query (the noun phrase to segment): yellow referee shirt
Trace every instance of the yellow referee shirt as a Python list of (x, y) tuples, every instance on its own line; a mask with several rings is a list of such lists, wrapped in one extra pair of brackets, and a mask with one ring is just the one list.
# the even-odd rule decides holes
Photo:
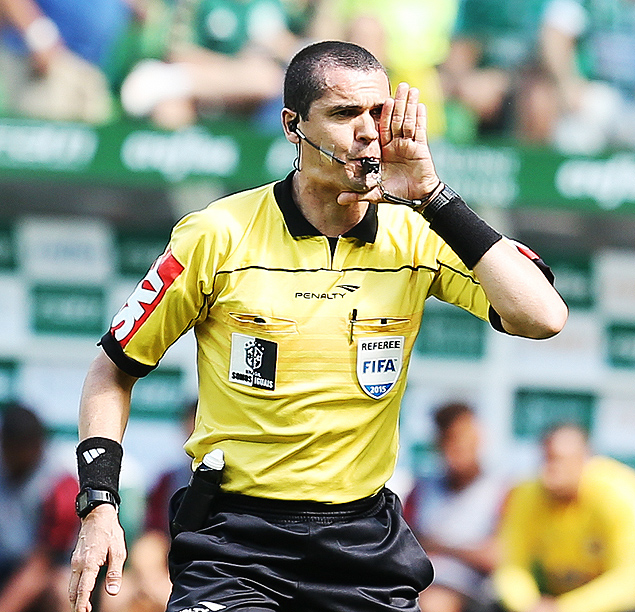
[(497, 591), (506, 607), (514, 612), (525, 612), (531, 610), (542, 594), (555, 596), (559, 612), (623, 612), (635, 610), (635, 471), (617, 461), (604, 457), (594, 457), (585, 465), (577, 500), (567, 504), (558, 503), (547, 495), (539, 481), (524, 483), (512, 492), (504, 514), (501, 533), (504, 557), (502, 565), (494, 574)]
[(195, 429), (185, 447), (198, 463), (211, 448), (221, 448), (227, 458), (223, 489), (255, 496), (343, 503), (376, 493), (392, 474), (398, 446), (398, 409), (405, 387), (409, 359), (427, 297), (433, 295), (487, 319), (489, 303), (474, 276), (420, 215), (401, 205), (371, 205), (361, 223), (337, 240), (335, 248), (303, 217), (292, 199), (291, 175), (284, 181), (226, 197), (183, 219), (174, 229), (169, 246), (115, 317), (101, 345), (118, 367), (135, 376), (143, 376), (155, 367), (169, 346), (188, 330), (194, 327), (198, 348), (199, 404)]

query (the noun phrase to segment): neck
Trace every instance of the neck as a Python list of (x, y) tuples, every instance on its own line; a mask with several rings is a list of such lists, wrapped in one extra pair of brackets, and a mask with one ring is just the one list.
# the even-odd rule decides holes
[(347, 232), (360, 222), (364, 216), (368, 207), (368, 202), (360, 202), (348, 205), (341, 205), (337, 203), (337, 198), (340, 192), (317, 184), (304, 177), (301, 172), (296, 172), (293, 178), (293, 193), (295, 201), (305, 218), (318, 230), (327, 237), (337, 237)]

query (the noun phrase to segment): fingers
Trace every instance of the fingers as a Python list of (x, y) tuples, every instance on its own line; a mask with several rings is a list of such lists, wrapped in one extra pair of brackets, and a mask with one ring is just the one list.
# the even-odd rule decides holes
[(403, 126), (407, 105), (407, 100), (409, 92), (409, 84), (401, 82), (397, 87), (394, 98), (394, 107), (390, 123), (391, 131), (393, 137), (399, 137), (403, 136)]
[(380, 122), (380, 132), (382, 144), (388, 143), (393, 138), (401, 138), (421, 140), (425, 140), (425, 107), (419, 101), (419, 90), (402, 82), (397, 87), (394, 98), (389, 98), (384, 105)]
[(76, 547), (71, 560), (71, 576), (69, 586), (69, 598), (73, 612), (91, 612), (92, 607), (90, 601), (101, 566), (108, 564), (105, 580), (105, 590), (111, 595), (117, 594), (121, 588), (123, 569), (126, 556), (126, 551), (124, 535), (118, 521), (115, 509), (111, 506), (104, 504), (91, 512), (83, 521)]
[(122, 581), (123, 568), (126, 556), (124, 551), (118, 550), (111, 550), (109, 557), (109, 564), (105, 579), (105, 590), (111, 595), (116, 595), (119, 591), (121, 587)]
[(417, 120), (419, 104), (419, 90), (416, 88), (410, 88), (406, 99), (405, 108), (405, 114), (402, 123), (402, 135), (404, 138), (415, 139), (415, 136), (417, 128)]
[(379, 124), (380, 144), (382, 147), (388, 144), (392, 139), (391, 122), (395, 101), (393, 98), (388, 98), (384, 103), (381, 114)]
[(415, 134), (413, 137), (416, 141), (422, 143), (427, 144), (427, 110), (425, 105), (421, 103), (417, 104), (416, 117), (416, 123)]
[(90, 601), (91, 594), (94, 588), (99, 569), (87, 569), (81, 570), (73, 568), (71, 576), (71, 581), (69, 587), (69, 597), (73, 612), (90, 612), (92, 608)]

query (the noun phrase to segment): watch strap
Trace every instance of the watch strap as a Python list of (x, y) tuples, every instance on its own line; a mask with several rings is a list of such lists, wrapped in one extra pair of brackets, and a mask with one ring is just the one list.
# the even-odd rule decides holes
[(102, 504), (106, 503), (112, 505), (118, 511), (119, 507), (118, 500), (110, 491), (93, 489), (92, 488), (84, 487), (79, 493), (76, 498), (75, 504), (76, 514), (81, 518), (83, 518), (89, 514), (93, 509)]

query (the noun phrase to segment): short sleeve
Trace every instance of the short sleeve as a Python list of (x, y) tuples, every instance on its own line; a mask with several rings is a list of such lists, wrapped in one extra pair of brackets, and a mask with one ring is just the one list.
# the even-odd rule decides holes
[(167, 349), (198, 322), (206, 317), (208, 305), (213, 298), (215, 273), (224, 249), (217, 246), (227, 242), (220, 238), (223, 230), (214, 230), (214, 224), (209, 222), (210, 213), (206, 210), (188, 216), (174, 228), (169, 245), (165, 251), (154, 263), (123, 306), (113, 318), (110, 329), (101, 340), (102, 347), (114, 363), (124, 371), (135, 377), (144, 376), (157, 366)]

